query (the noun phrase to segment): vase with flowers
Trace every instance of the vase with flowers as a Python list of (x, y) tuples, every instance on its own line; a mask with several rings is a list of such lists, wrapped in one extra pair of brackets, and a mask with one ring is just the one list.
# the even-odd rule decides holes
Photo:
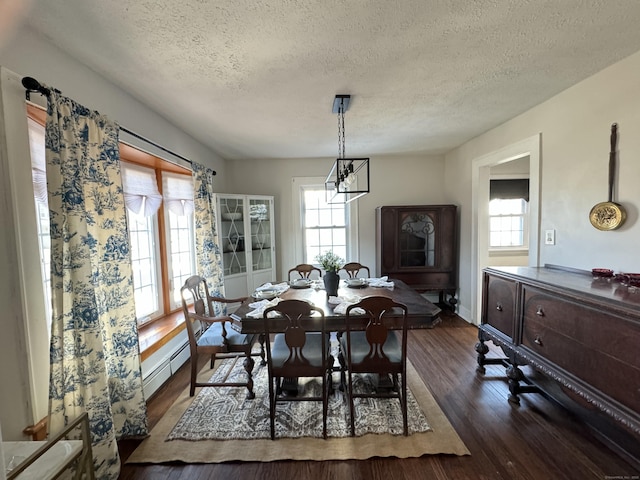
[(326, 251), (322, 254), (318, 254), (315, 258), (320, 264), (325, 271), (323, 279), (327, 296), (337, 296), (339, 283), (339, 276), (337, 272), (344, 264), (344, 260), (340, 257), (331, 251)]

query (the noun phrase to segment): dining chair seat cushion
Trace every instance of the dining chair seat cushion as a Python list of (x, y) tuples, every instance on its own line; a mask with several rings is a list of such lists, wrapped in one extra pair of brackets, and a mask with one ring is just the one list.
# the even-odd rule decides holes
[[(222, 323), (218, 322), (219, 323), (213, 323), (208, 329), (203, 332), (197, 342), (197, 346), (224, 346), (222, 331)], [(227, 345), (240, 346), (252, 344), (255, 335), (242, 334), (227, 326), (226, 328), (226, 333)]]
[[(350, 332), (351, 340), (351, 351), (352, 363), (356, 364), (361, 363), (364, 358), (370, 351), (370, 345), (366, 338), (366, 333), (363, 331)], [(402, 360), (402, 348), (401, 343), (395, 331), (389, 331), (387, 338), (383, 346), (383, 351), (392, 363), (400, 363)], [(340, 341), (343, 353), (347, 351), (347, 336), (343, 335)]]
[[(302, 352), (303, 356), (308, 360), (311, 366), (322, 367), (322, 334), (317, 332), (306, 333), (306, 340)], [(275, 335), (273, 344), (271, 348), (272, 363), (274, 367), (282, 367), (285, 361), (289, 358), (290, 350), (286, 343), (284, 334), (280, 333)]]

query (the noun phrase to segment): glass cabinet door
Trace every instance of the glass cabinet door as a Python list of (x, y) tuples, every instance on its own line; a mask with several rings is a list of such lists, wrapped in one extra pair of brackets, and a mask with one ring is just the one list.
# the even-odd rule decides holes
[(245, 235), (244, 212), (244, 199), (240, 198), (220, 198), (220, 203), (219, 201), (221, 221), (220, 220), (221, 230), (219, 233), (219, 239), (223, 254), (223, 267), (225, 276), (247, 272), (245, 246), (246, 240)]
[(433, 212), (407, 211), (400, 213), (399, 231), (399, 253), (400, 267), (431, 267), (435, 266), (435, 224), (433, 216)]
[(271, 201), (267, 199), (249, 199), (249, 214), (251, 237), (252, 267), (253, 271), (271, 269), (273, 265), (271, 223), (272, 208)]

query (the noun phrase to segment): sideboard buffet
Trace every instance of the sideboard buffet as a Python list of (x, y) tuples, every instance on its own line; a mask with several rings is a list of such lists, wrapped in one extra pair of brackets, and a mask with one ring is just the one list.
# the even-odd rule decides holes
[[(634, 464), (640, 464), (640, 288), (628, 287), (612, 279), (593, 278), (590, 272), (554, 266), (539, 267), (491, 267), (483, 270), (482, 318), (476, 346), (479, 373), (485, 373), (485, 365), (500, 364), (505, 365), (510, 394), (508, 400), (517, 404), (522, 393), (542, 393), (566, 407), (592, 428), (599, 437)], [(506, 356), (499, 358), (488, 358), (488, 340), (499, 346)], [(522, 366), (528, 366), (527, 375), (523, 371)]]

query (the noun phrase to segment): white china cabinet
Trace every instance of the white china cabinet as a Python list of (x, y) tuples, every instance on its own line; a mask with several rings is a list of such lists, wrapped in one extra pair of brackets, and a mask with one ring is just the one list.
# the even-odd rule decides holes
[(225, 287), (225, 296), (230, 297), (238, 297), (250, 295), (259, 286), (267, 282), (275, 282), (275, 245), (274, 206), (273, 196), (236, 195), (232, 194), (218, 194), (216, 199), (218, 212), (218, 230), (220, 246), (223, 256), (223, 263)]

